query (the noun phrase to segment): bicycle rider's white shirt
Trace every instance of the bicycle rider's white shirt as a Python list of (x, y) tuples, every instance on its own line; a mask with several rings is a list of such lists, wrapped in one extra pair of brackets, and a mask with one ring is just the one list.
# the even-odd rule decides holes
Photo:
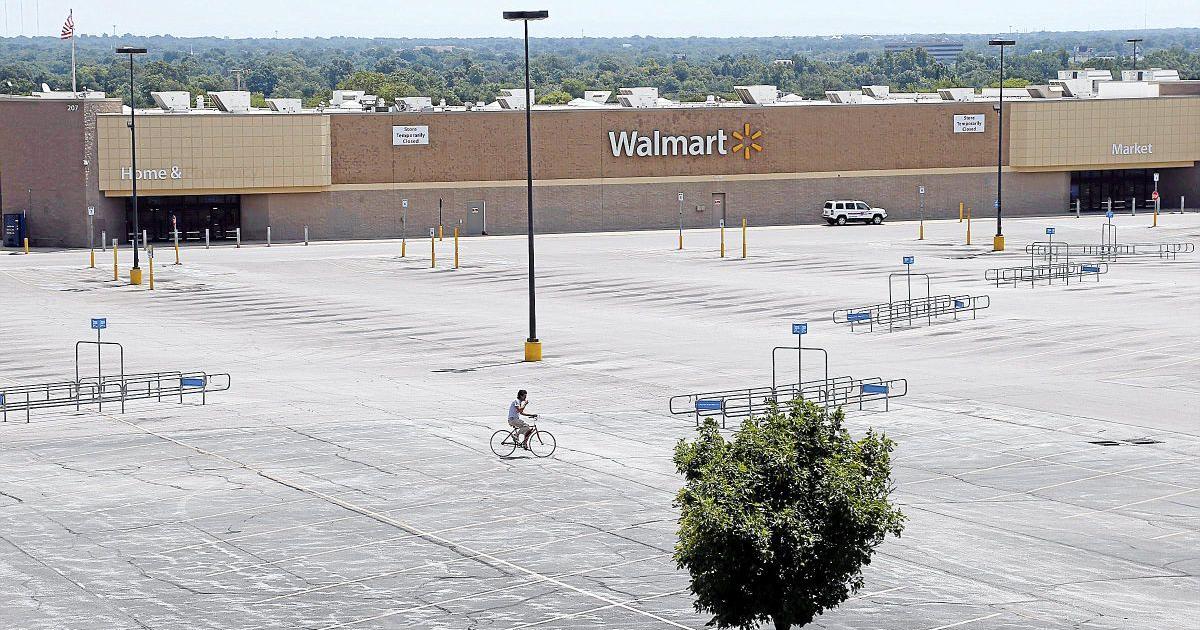
[(525, 403), (519, 400), (514, 400), (510, 405), (508, 413), (508, 419), (510, 422), (515, 421), (519, 421), (521, 417), (520, 413)]

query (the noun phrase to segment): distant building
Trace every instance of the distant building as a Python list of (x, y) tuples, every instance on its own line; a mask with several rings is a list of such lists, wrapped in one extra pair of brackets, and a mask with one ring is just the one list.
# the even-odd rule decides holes
[(923, 49), (938, 62), (947, 65), (953, 64), (964, 49), (964, 44), (960, 42), (896, 42), (885, 45), (885, 52), (901, 52), (909, 50)]

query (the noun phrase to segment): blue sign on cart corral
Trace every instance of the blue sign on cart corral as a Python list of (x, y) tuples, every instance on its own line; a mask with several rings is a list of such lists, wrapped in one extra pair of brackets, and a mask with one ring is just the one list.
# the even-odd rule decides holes
[(915, 261), (915, 257), (913, 256), (907, 256), (903, 257), (903, 264), (908, 265), (912, 265)]
[(792, 323), (792, 334), (799, 335), (807, 334), (808, 330), (808, 323)]
[(107, 325), (106, 318), (91, 318), (91, 328), (97, 330), (106, 329)]
[(866, 394), (869, 393), (888, 394), (888, 386), (881, 384), (863, 384), (861, 387), (862, 393)]
[(852, 312), (847, 314), (847, 321), (852, 322), (864, 321), (868, 321), (872, 318), (869, 312)]
[(1101, 268), (1097, 265), (1082, 265), (1082, 272), (1099, 273)]
[(1110, 210), (1106, 212), (1106, 218), (1111, 219), (1114, 217), (1114, 213)]
[(695, 406), (696, 411), (720, 411), (723, 407), (723, 400), (719, 399), (700, 399), (696, 401)]
[(1055, 228), (1051, 227), (1049, 227), (1045, 229), (1045, 233), (1048, 235), (1054, 235), (1055, 233)]

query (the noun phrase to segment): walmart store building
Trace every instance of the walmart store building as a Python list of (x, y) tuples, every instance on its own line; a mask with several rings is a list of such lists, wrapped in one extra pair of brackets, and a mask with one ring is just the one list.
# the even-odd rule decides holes
[[(525, 225), (524, 111), (484, 104), (471, 109), (420, 105), (404, 111), (357, 104), (353, 93), (336, 107), (305, 111), (284, 103), (282, 111), (165, 107), (137, 112), (137, 169), (130, 163), (130, 135), (120, 99), (67, 96), (0, 97), (0, 203), (5, 214), (24, 214), (33, 246), (87, 246), (89, 208), (93, 209), (94, 230), (128, 242), (132, 225), (131, 184), (138, 177), (140, 221), (152, 240), (169, 238), (174, 220), (187, 240), (230, 238), (238, 227), (245, 239), (264, 239), (269, 225), (276, 241), (299, 240), (308, 225), (313, 239), (378, 238), (401, 234), (406, 199), (409, 235), (438, 224), (461, 225), (466, 234), (523, 232)], [(924, 186), (927, 216), (956, 217), (960, 201), (985, 217), (993, 212), (999, 114), (995, 95), (966, 90), (900, 95), (874, 85), (861, 91), (829, 93), (828, 101), (806, 101), (750, 85), (743, 103), (676, 104), (659, 99), (601, 98), (533, 110), (535, 197), (538, 230), (552, 232), (671, 228), (677, 226), (682, 192), (684, 227), (710, 227), (747, 217), (751, 225), (816, 223), (826, 199), (859, 199), (887, 208), (893, 219), (914, 217), (919, 206), (918, 187)], [(1112, 88), (1075, 96), (1039, 85), (1004, 98), (1004, 209), (1007, 215), (1064, 214), (1078, 202), (1084, 212), (1149, 204), (1156, 171), (1164, 208), (1200, 204), (1200, 85), (1185, 81), (1106, 81)], [(228, 102), (244, 93), (222, 93)]]

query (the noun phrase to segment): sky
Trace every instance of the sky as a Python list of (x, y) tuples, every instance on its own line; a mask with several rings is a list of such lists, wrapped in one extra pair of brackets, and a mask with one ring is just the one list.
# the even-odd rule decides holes
[(600, 0), (443, 0), (439, 2), (377, 0), (0, 0), (3, 11), (0, 35), (58, 35), (69, 8), (73, 8), (79, 34), (131, 33), (142, 35), (168, 34), (180, 36), (283, 37), (355, 36), (368, 37), (484, 37), (520, 35), (520, 25), (504, 22), (500, 16), (503, 9), (549, 9), (551, 19), (531, 26), (533, 36), (658, 36), (662, 37), (934, 33), (1001, 33), (1046, 30), (1119, 30), (1149, 28), (1200, 27), (1200, 0), (1013, 0), (978, 2), (955, 0), (856, 0), (848, 3), (831, 0)]

